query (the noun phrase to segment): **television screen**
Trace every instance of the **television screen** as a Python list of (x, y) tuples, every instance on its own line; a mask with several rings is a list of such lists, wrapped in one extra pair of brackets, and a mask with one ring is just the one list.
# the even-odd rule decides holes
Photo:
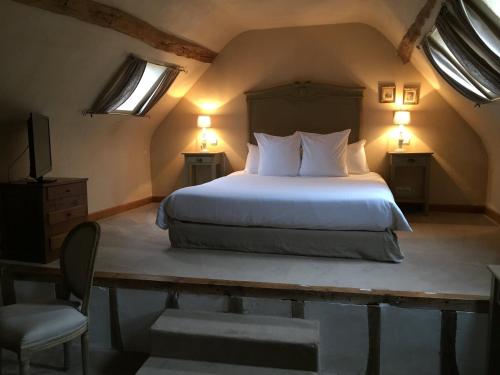
[(32, 178), (39, 179), (51, 170), (52, 166), (50, 136), (49, 121), (48, 117), (36, 113), (32, 113), (28, 121), (29, 152), (30, 156), (30, 175)]

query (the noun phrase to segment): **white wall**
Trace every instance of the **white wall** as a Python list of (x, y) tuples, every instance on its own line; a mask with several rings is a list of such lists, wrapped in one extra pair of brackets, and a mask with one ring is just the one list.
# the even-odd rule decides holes
[[(51, 129), (53, 165), (51, 176), (70, 177), (88, 177), (89, 211), (93, 212), (151, 196), (150, 153), (150, 140), (155, 127), (206, 68), (206, 64), (182, 58), (153, 49), (134, 39), (113, 31), (10, 1), (1, 1), (0, 6), (0, 52), (0, 181), (7, 181), (7, 168), (27, 144), (25, 121), (32, 110), (49, 116)], [(82, 116), (82, 111), (89, 108), (99, 93), (129, 53), (135, 53), (146, 58), (180, 64), (188, 68), (188, 73), (181, 73), (168, 95), (162, 99), (146, 118), (110, 115), (89, 117)], [(27, 176), (27, 154), (13, 169), (13, 179)]]

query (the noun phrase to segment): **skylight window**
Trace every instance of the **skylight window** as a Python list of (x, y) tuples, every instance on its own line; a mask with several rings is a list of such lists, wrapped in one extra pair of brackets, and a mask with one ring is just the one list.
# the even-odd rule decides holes
[[(459, 62), (451, 52), (442, 39), (438, 31), (436, 29), (431, 35), (433, 41), (436, 41), (436, 45), (431, 47), (431, 53), (439, 67), (445, 73), (452, 79), (465, 88), (473, 92), (477, 95), (487, 100), (487, 97), (480, 91), (474, 85), (457, 67)], [(440, 50), (436, 48), (437, 46), (441, 47)]]
[(168, 90), (182, 69), (181, 67), (173, 65), (152, 63), (131, 55), (125, 62), (96, 101), (92, 107), (87, 113), (94, 114), (119, 114), (143, 116), (155, 105)]
[(497, 57), (500, 57), (500, 48), (498, 36), (498, 32), (495, 31), (495, 24), (497, 28), (500, 23), (500, 1), (496, 0), (476, 0), (472, 1), (462, 1), (464, 14), (465, 14), (472, 27), (480, 39), (487, 45), (489, 49), (495, 53)]
[(140, 103), (143, 102), (147, 95), (151, 93), (158, 82), (162, 74), (167, 68), (164, 66), (162, 66), (147, 62), (144, 72), (136, 88), (127, 100), (116, 109), (116, 112), (127, 112), (131, 113), (134, 112)]
[(500, 99), (500, 39), (500, 23), (498, 2), (487, 0), (455, 0), (444, 5), (436, 21), (435, 29), (425, 37), (423, 44), (424, 50), (431, 63), (447, 82), (465, 96), (479, 104), (491, 102)]

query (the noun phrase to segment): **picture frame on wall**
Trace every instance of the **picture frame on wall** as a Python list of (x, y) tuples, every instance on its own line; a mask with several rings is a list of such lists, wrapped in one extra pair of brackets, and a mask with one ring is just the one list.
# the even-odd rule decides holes
[(406, 105), (415, 105), (419, 103), (420, 90), (420, 86), (415, 84), (411, 84), (413, 85), (404, 85), (403, 92), (403, 104)]
[(379, 93), (379, 103), (394, 103), (396, 98), (396, 86), (394, 82), (380, 82), (379, 85), (378, 89)]

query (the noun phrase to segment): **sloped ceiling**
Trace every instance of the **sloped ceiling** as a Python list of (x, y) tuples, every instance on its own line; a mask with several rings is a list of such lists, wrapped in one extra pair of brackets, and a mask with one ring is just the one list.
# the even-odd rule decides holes
[[(426, 0), (235, 0), (149, 0), (146, 6), (138, 7), (136, 0), (100, 0), (108, 4), (120, 8), (146, 20), (155, 26), (206, 46), (216, 51), (221, 51), (228, 42), (241, 33), (249, 30), (345, 23), (363, 23), (378, 29), (396, 48)], [(483, 140), (489, 154), (490, 162), (488, 206), (500, 212), (500, 192), (500, 176), (500, 167), (493, 161), (500, 160), (500, 103), (495, 103), (474, 109), (474, 104), (464, 98), (443, 81), (432, 68), (421, 51), (415, 49), (411, 62), (454, 109), (467, 121)], [(423, 31), (429, 30), (439, 9), (437, 4)]]
[[(142, 2), (135, 0), (97, 0), (106, 4), (119, 8), (136, 16), (163, 30), (193, 41), (219, 52), (238, 35), (248, 30), (347, 23), (364, 23), (377, 29), (396, 47), (424, 4), (427, 0), (150, 0)], [(500, 103), (491, 104), (475, 110), (473, 104), (462, 97), (438, 77), (420, 51), (415, 51), (411, 62), (456, 111), (469, 123), (481, 137), (486, 146), (491, 161), (500, 160)], [(151, 119), (153, 128), (161, 123), (178, 101), (190, 88), (210, 65), (172, 56), (168, 59), (186, 66), (191, 73), (180, 78), (155, 111), (158, 115)], [(490, 161), (489, 193), (488, 205), (500, 212), (500, 167)], [(437, 13), (437, 5), (431, 18)], [(18, 9), (13, 6), (8, 8), (14, 10)], [(429, 28), (430, 20), (424, 29)]]
[(365, 23), (378, 29), (393, 43), (398, 43), (426, 0), (267, 0), (148, 0), (147, 6), (138, 6), (137, 0), (102, 0), (100, 1), (133, 14), (164, 30), (191, 40), (210, 48), (219, 51), (232, 39), (240, 33), (250, 30), (300, 26), (322, 25), (344, 23)]
[[(363, 23), (378, 29), (396, 48), (426, 0), (236, 0), (149, 0), (146, 6), (137, 6), (136, 0), (100, 0), (108, 4), (120, 8), (146, 20), (155, 26), (206, 46), (216, 51), (221, 51), (228, 42), (241, 33), (249, 30), (345, 23)], [(494, 103), (478, 108), (455, 91), (437, 75), (421, 51), (415, 49), (411, 62), (455, 110), (470, 124), (483, 140), (490, 156), (489, 190), (488, 206), (500, 212), (500, 193), (494, 193), (500, 190), (500, 167), (493, 161), (500, 160), (500, 103)], [(439, 9), (439, 4), (435, 8), (423, 31), (429, 30)]]

